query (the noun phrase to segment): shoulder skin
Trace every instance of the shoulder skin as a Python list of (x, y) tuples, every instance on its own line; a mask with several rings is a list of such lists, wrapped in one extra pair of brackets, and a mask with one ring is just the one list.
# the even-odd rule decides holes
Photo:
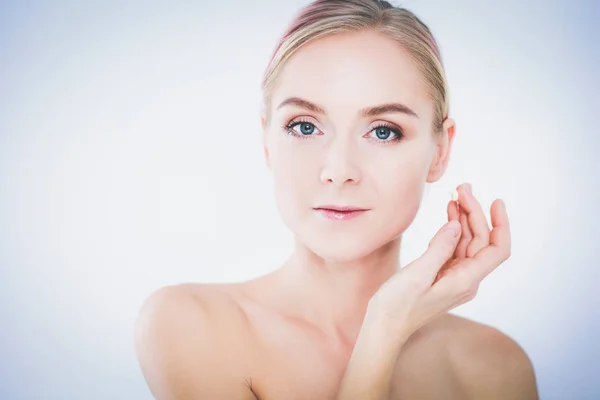
[(243, 338), (239, 334), (244, 320), (236, 315), (238, 311), (222, 294), (203, 285), (179, 285), (162, 288), (151, 295), (144, 303), (135, 324), (135, 345), (138, 358), (143, 374), (154, 397), (158, 400), (174, 400), (198, 398), (225, 398), (233, 400), (256, 400), (251, 388), (244, 349)]

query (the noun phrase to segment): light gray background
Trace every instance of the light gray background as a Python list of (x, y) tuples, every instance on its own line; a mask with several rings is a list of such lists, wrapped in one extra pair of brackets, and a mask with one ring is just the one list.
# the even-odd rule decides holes
[[(291, 17), (306, 1), (292, 0), (153, 2), (93, 2), (17, 1), (0, 3), (0, 399), (151, 399), (138, 367), (132, 344), (132, 324), (143, 299), (160, 286), (189, 281), (237, 281), (263, 274), (279, 266), (290, 250), (291, 238), (276, 213), (269, 175), (262, 158), (259, 127), (260, 79), (274, 45)], [(597, 1), (455, 1), (413, 0), (402, 3), (428, 23), (441, 44), (451, 87), (451, 113), (458, 125), (454, 152), (447, 175), (429, 188), (418, 218), (406, 234), (402, 265), (418, 256), (444, 220), (448, 191), (468, 180), (486, 209), (497, 196), (506, 201), (513, 228), (513, 256), (483, 282), (477, 299), (454, 312), (499, 328), (517, 340), (532, 358), (543, 399), (600, 399), (600, 334), (598, 282), (598, 177), (600, 65), (600, 7)]]

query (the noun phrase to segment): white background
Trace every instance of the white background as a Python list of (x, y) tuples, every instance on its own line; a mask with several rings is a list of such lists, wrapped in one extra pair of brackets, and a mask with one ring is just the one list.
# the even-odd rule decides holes
[[(151, 399), (136, 361), (133, 346), (133, 322), (143, 300), (160, 286), (191, 281), (216, 282), (241, 281), (276, 269), (291, 250), (291, 236), (279, 220), (260, 144), (260, 81), (271, 52), (288, 21), (306, 1), (294, 0), (155, 2), (88, 2), (0, 2), (0, 399)], [(454, 312), (499, 328), (519, 342), (533, 360), (542, 399), (600, 399), (600, 351), (598, 223), (595, 206), (599, 199), (598, 131), (600, 50), (599, 3), (590, 1), (455, 1), (413, 0), (402, 3), (427, 22), (440, 42), (451, 88), (451, 112), (459, 127), (449, 170), (442, 180), (429, 188), (418, 217), (405, 236), (402, 265), (418, 256), (444, 220), (448, 191), (467, 180), (487, 210), (496, 197), (504, 198), (513, 225), (512, 257), (484, 281), (477, 298)]]

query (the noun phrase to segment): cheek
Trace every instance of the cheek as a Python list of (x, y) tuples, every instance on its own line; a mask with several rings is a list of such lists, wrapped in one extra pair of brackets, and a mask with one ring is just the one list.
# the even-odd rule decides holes
[(318, 181), (318, 164), (315, 158), (314, 152), (306, 151), (296, 148), (292, 149), (290, 145), (285, 139), (273, 144), (271, 152), (271, 168), (273, 179), (276, 200), (280, 213), (286, 223), (291, 223), (297, 213), (298, 209), (310, 207), (314, 200), (314, 188)]
[(304, 193), (308, 185), (315, 180), (315, 176), (318, 176), (316, 170), (318, 166), (316, 161), (315, 152), (307, 151), (301, 148), (294, 148), (284, 140), (279, 143), (275, 143), (272, 150), (271, 168), (275, 185), (280, 190), (287, 190), (291, 194)]
[(396, 162), (389, 166), (383, 174), (379, 174), (377, 178), (377, 185), (383, 199), (389, 199), (391, 204), (396, 206), (404, 200), (420, 197), (420, 192), (424, 184), (426, 178), (427, 166), (420, 160), (409, 160), (405, 159), (402, 161)]
[(395, 185), (389, 185), (388, 190), (387, 197), (390, 201), (386, 203), (386, 208), (387, 220), (392, 222), (388, 225), (392, 228), (394, 236), (401, 233), (408, 228), (416, 216), (421, 205), (424, 182), (421, 173), (411, 175), (407, 173), (400, 178), (396, 180)]
[(395, 236), (404, 231), (414, 220), (421, 204), (423, 192), (429, 166), (428, 160), (425, 152), (416, 150), (408, 153), (404, 156), (400, 156), (386, 161), (385, 168), (380, 168), (378, 173), (372, 172), (373, 183), (376, 188), (378, 205), (381, 209), (380, 217), (388, 222), (384, 225), (390, 228), (390, 235)]

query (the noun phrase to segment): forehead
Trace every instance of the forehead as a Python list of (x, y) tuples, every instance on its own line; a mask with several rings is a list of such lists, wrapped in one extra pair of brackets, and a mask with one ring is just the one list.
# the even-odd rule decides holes
[(328, 106), (343, 106), (357, 109), (389, 102), (399, 102), (413, 109), (421, 116), (428, 117), (431, 113), (431, 103), (422, 75), (410, 54), (397, 42), (381, 33), (369, 31), (355, 32), (329, 35), (309, 42), (292, 55), (281, 72), (278, 85), (273, 94), (273, 104), (275, 108), (285, 97), (296, 96), (320, 104), (327, 110)]

